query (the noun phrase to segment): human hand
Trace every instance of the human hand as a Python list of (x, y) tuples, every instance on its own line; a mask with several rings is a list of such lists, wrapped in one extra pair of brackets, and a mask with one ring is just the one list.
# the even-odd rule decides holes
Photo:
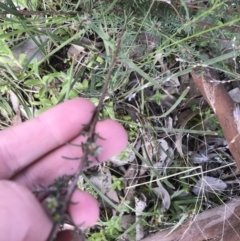
[[(0, 240), (17, 241), (45, 241), (49, 234), (53, 225), (50, 218), (44, 210), (44, 206), (42, 200), (38, 200), (32, 193), (35, 187), (41, 185), (48, 187), (57, 177), (74, 174), (79, 166), (79, 161), (73, 161), (62, 158), (62, 156), (73, 157), (80, 157), (82, 153), (81, 149), (70, 145), (66, 145), (67, 142), (78, 144), (82, 143), (86, 139), (79, 135), (84, 125), (88, 124), (95, 109), (94, 105), (86, 99), (78, 98), (61, 104), (47, 111), (38, 117), (28, 121), (20, 125), (9, 128), (0, 132)], [(111, 120), (107, 120), (96, 123), (96, 131), (102, 138), (97, 139), (97, 145), (102, 147), (102, 152), (97, 156), (100, 162), (106, 160), (122, 151), (126, 147), (127, 141), (127, 137), (126, 133), (121, 125)], [(76, 226), (84, 223), (84, 227), (88, 227), (92, 225), (97, 221), (99, 214), (97, 202), (88, 194), (77, 189), (73, 194), (71, 201), (77, 204), (68, 206), (68, 212)], [(71, 240), (71, 232), (63, 232), (58, 234), (57, 240)]]

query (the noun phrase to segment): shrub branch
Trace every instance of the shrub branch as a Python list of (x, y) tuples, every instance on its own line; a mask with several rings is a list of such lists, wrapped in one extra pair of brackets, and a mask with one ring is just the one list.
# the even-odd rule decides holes
[[(60, 209), (57, 214), (62, 217), (66, 214), (67, 208), (71, 201), (70, 200), (73, 193), (77, 186), (78, 178), (82, 173), (85, 167), (87, 167), (89, 163), (89, 157), (93, 156), (97, 159), (96, 151), (98, 147), (95, 143), (98, 137), (95, 132), (96, 125), (98, 120), (99, 114), (103, 106), (104, 99), (107, 91), (113, 69), (116, 62), (120, 47), (122, 37), (125, 31), (125, 23), (124, 26), (116, 40), (116, 46), (110, 66), (106, 76), (106, 80), (104, 84), (99, 102), (96, 108), (90, 121), (84, 128), (83, 132), (87, 137), (86, 142), (81, 144), (82, 152), (83, 150), (83, 156), (79, 159), (81, 159), (78, 169), (74, 176), (72, 181), (68, 188), (66, 195)], [(52, 241), (55, 239), (61, 223), (60, 221), (55, 222), (51, 231), (48, 238), (48, 241)]]

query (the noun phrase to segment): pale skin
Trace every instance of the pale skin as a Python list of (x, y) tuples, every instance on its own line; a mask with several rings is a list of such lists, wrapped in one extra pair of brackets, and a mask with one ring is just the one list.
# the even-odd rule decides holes
[[(75, 157), (80, 157), (82, 154), (81, 148), (74, 147), (66, 144), (68, 142), (79, 144), (86, 140), (80, 134), (85, 125), (88, 124), (94, 111), (94, 105), (86, 99), (78, 98), (59, 105), (47, 111), (38, 117), (0, 132), (0, 232), (1, 240), (16, 241), (46, 241), (53, 225), (49, 216), (45, 211), (44, 204), (44, 200), (37, 199), (31, 192), (40, 184), (48, 187), (56, 178), (65, 174), (74, 174), (79, 165), (79, 161), (72, 161), (62, 158), (62, 156)], [(97, 139), (97, 145), (101, 146), (102, 150), (98, 157), (99, 161), (102, 162), (119, 153), (127, 146), (127, 134), (121, 125), (114, 121), (110, 120), (106, 120), (97, 123), (96, 131), (102, 138)], [(96, 200), (88, 194), (80, 190), (76, 190), (73, 195), (71, 200), (78, 204), (68, 206), (68, 212), (77, 226), (84, 223), (84, 227), (92, 226), (97, 220), (99, 216), (99, 210)], [(57, 241), (66, 241), (71, 240), (71, 232), (67, 231), (58, 234)]]

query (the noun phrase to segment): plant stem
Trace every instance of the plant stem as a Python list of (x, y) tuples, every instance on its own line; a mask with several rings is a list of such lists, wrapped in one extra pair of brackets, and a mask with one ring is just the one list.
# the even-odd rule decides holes
[[(86, 132), (88, 137), (86, 143), (88, 144), (82, 144), (81, 146), (83, 151), (83, 155), (79, 164), (78, 170), (77, 171), (74, 176), (73, 180), (69, 186), (65, 198), (64, 203), (61, 208), (62, 209), (58, 212), (61, 217), (66, 213), (68, 205), (70, 204), (70, 200), (73, 193), (76, 188), (79, 176), (81, 175), (84, 169), (87, 165), (89, 161), (89, 156), (93, 156), (93, 152), (92, 154), (89, 149), (86, 145), (91, 144), (95, 144), (96, 138), (95, 130), (99, 115), (100, 112), (103, 106), (103, 102), (107, 91), (113, 69), (116, 62), (121, 43), (121, 40), (123, 35), (125, 31), (126, 24), (124, 24), (124, 26), (118, 37), (117, 36), (116, 46), (110, 66), (106, 76), (106, 80), (104, 84), (99, 102), (88, 125), (84, 128), (84, 132)], [(58, 230), (59, 230), (60, 222), (55, 222), (47, 240), (49, 241), (53, 241), (56, 237)]]

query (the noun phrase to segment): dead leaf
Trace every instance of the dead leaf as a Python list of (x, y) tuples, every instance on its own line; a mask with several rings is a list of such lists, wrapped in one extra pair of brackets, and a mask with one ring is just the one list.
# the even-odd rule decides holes
[(228, 92), (233, 101), (237, 103), (240, 103), (240, 92), (239, 88), (236, 88), (232, 89), (232, 90)]
[(216, 195), (217, 192), (221, 192), (225, 190), (227, 188), (227, 184), (225, 182), (218, 178), (214, 178), (209, 176), (205, 176), (199, 179), (199, 180), (193, 188), (193, 192), (196, 196), (201, 195), (212, 196)]
[(96, 175), (92, 175), (89, 179), (92, 183), (95, 186), (105, 194), (109, 192), (110, 191), (110, 187), (112, 183), (112, 177), (110, 172), (108, 168), (104, 168)]
[(136, 226), (136, 241), (137, 241), (141, 240), (144, 236), (144, 232), (145, 228), (144, 227), (141, 223), (142, 222), (138, 222), (141, 219), (142, 213), (146, 207), (147, 205), (146, 200), (147, 200), (144, 194), (141, 194), (139, 198), (137, 197), (135, 197), (135, 203), (136, 217), (136, 221), (138, 224)]
[(114, 156), (110, 158), (112, 159), (108, 160), (116, 166), (122, 166), (131, 163), (136, 157), (135, 152), (132, 150), (135, 149), (135, 150), (135, 151), (139, 151), (140, 147), (140, 142), (139, 140), (136, 144), (135, 148), (134, 147), (134, 145), (130, 144), (129, 143), (126, 149), (125, 147), (125, 150), (119, 154), (115, 156)]
[[(35, 60), (39, 61), (43, 59), (44, 58), (44, 54), (41, 51), (36, 43), (31, 39), (28, 40), (22, 43), (17, 46), (12, 48), (12, 50), (14, 57), (18, 60), (21, 54), (26, 54), (26, 59), (29, 60), (31, 59), (31, 63)], [(36, 41), (41, 45), (47, 40), (47, 37), (45, 36), (41, 36), (39, 37), (35, 37)]]
[(139, 166), (135, 158), (134, 160), (130, 165), (128, 169), (124, 175), (124, 186), (125, 200), (132, 201), (134, 197), (135, 193), (135, 188), (128, 188), (136, 184), (137, 180), (136, 178), (138, 174), (138, 166)]
[(154, 192), (157, 194), (162, 201), (162, 206), (161, 208), (162, 212), (166, 212), (169, 208), (171, 204), (171, 199), (169, 194), (165, 188), (163, 186), (160, 181), (157, 181), (158, 187), (153, 188)]
[(20, 114), (20, 111), (19, 111), (17, 112), (16, 113), (16, 114), (13, 118), (11, 122), (11, 126), (15, 126), (23, 122), (22, 121)]
[(11, 126), (15, 126), (21, 123), (22, 123), (21, 115), (20, 114), (20, 109), (19, 107), (20, 103), (18, 98), (14, 92), (10, 91), (9, 90), (10, 100), (13, 107), (14, 113), (15, 111), (15, 116), (13, 118), (11, 122)]
[(19, 104), (20, 106), (19, 100), (15, 93), (11, 91), (9, 91), (9, 92), (11, 103), (13, 107), (13, 109), (15, 113), (19, 111)]

